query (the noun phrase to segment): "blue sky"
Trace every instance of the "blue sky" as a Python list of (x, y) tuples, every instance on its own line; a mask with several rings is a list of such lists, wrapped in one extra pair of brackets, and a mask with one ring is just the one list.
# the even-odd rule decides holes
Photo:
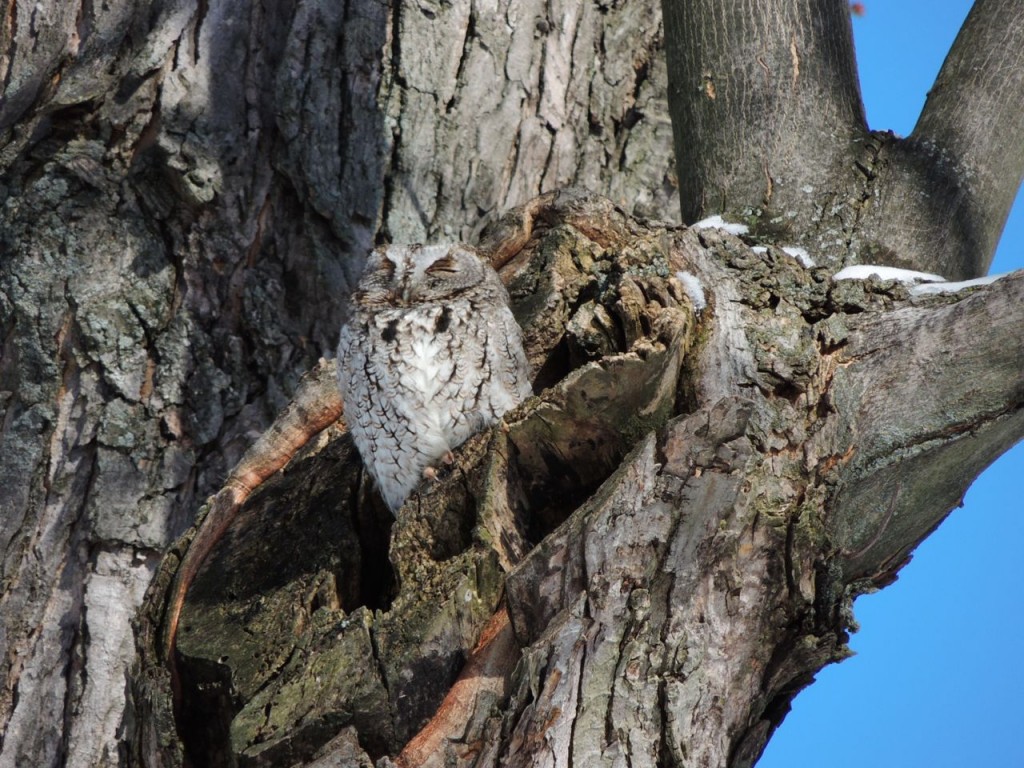
[[(862, 628), (849, 643), (858, 656), (820, 672), (817, 682), (797, 696), (792, 710), (769, 744), (757, 768), (1018, 768), (1024, 765), (1024, 741), (1019, 736), (1024, 709), (1024, 662), (1019, 651), (1024, 630), (1024, 559), (1019, 548), (1024, 536), (1024, 444), (1019, 444), (987, 470), (969, 490), (964, 503), (916, 552), (896, 583), (881, 592), (857, 599), (854, 612)], [(864, 98), (870, 127), (909, 135), (945, 56), (972, 4), (967, 0), (866, 0), (866, 15), (853, 21)], [(1024, 196), (1019, 194), (991, 270), (999, 273), (1024, 268)]]

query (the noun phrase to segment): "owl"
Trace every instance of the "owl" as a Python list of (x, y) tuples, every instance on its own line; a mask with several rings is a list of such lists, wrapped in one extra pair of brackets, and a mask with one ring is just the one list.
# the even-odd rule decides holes
[(451, 451), (472, 435), (496, 423), (503, 414), (530, 396), (529, 368), (523, 348), (521, 332), (509, 308), (507, 293), (495, 270), (467, 245), (390, 245), (376, 249), (369, 258), (353, 299), (352, 314), (342, 329), (337, 355), (344, 414), (358, 452), (393, 514), (425, 477), (433, 477), (437, 466), (452, 459)]

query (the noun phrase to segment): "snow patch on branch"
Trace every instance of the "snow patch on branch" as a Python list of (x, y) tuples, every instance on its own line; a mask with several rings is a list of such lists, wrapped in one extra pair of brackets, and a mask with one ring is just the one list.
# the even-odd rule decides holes
[(676, 276), (682, 284), (685, 291), (693, 306), (695, 313), (699, 313), (707, 306), (707, 302), (702, 284), (697, 276), (687, 271), (678, 271)]
[(697, 222), (690, 226), (693, 229), (702, 229), (711, 228), (718, 229), (737, 236), (746, 234), (750, 231), (746, 225), (726, 222), (720, 215), (715, 215)]
[(844, 268), (833, 276), (833, 280), (864, 279), (874, 276), (884, 280), (896, 280), (910, 285), (909, 293), (914, 296), (932, 295), (955, 292), (968, 288), (988, 285), (1005, 276), (1006, 273), (999, 274), (958, 282), (949, 282), (939, 275), (884, 266), (868, 265), (857, 265)]
[(782, 250), (789, 255), (795, 258), (804, 268), (811, 269), (817, 265), (807, 250), (799, 247), (787, 246), (783, 246)]
[(874, 276), (882, 280), (893, 280), (911, 284), (923, 282), (946, 282), (944, 277), (936, 274), (903, 269), (886, 266), (870, 265), (856, 265), (847, 267), (833, 275), (834, 280), (844, 280), (849, 279), (864, 280)]
[(959, 282), (950, 282), (928, 283), (915, 285), (910, 288), (910, 294), (914, 296), (956, 292), (967, 288), (991, 284), (1002, 277), (1009, 273), (1003, 273)]

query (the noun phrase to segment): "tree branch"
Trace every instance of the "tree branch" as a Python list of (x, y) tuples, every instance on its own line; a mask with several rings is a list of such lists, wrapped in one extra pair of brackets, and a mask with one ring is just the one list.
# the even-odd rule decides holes
[(1020, 118), (1024, 100), (1024, 16), (1015, 0), (978, 0), (974, 5), (944, 63), (910, 139), (934, 153), (934, 162), (952, 167), (964, 183), (957, 218), (971, 222), (972, 239), (963, 242), (965, 274), (972, 277), (986, 273), (1024, 173), (1024, 125)]
[(847, 573), (853, 577), (871, 576), (884, 581), (913, 547), (957, 505), (976, 476), (991, 462), (1020, 439), (1024, 422), (1024, 343), (1019, 332), (1024, 319), (1024, 274), (1021, 270), (952, 303), (920, 305), (850, 321), (855, 327), (838, 356), (833, 388), (836, 410), (851, 414), (851, 428), (858, 438), (858, 452), (849, 462), (846, 485), (834, 512), (832, 526), (840, 547), (844, 549)]
[(683, 220), (689, 224), (710, 213), (771, 208), (799, 218), (812, 216), (812, 203), (847, 172), (851, 141), (866, 129), (854, 58), (849, 10), (845, 1), (790, 0), (762, 7), (746, 4), (724, 4), (709, 0), (664, 0), (670, 107), (674, 131)]

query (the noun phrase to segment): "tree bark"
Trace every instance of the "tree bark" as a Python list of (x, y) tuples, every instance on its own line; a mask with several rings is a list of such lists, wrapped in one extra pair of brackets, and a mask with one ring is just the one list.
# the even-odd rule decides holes
[[(659, 9), (653, 4), (296, 2), (7, 3), (0, 18), (0, 331), (0, 532), (1, 765), (361, 764), (560, 765), (592, 763), (751, 765), (796, 693), (824, 663), (843, 657), (852, 597), (886, 582), (987, 463), (1022, 436), (1021, 277), (951, 295), (919, 296), (895, 281), (832, 281), (838, 266), (869, 261), (971, 278), (985, 269), (1022, 168), (1016, 126), (1020, 21), (997, 0), (978, 3), (910, 140), (865, 131), (844, 4), (789, 1), (727, 21), (714, 3), (665, 4), (684, 220), (722, 211), (753, 226), (745, 241), (711, 229), (685, 230), (632, 217), (676, 218)], [(537, 396), (509, 418), (509, 430), (474, 437), (459, 453), (457, 471), (391, 523), (360, 475), (342, 427), (330, 426), (279, 474), (281, 429), (237, 460), (288, 403), (302, 373), (330, 352), (364, 254), (376, 242), (478, 238), (509, 280), (535, 368)], [(163, 605), (196, 507), (226, 479), (232, 516), (188, 598), (173, 679), (159, 654)], [(478, 633), (504, 604), (510, 626), (476, 649)], [(601, 190), (619, 206), (582, 194), (542, 194), (568, 183)], [(901, 394), (917, 382), (932, 396), (912, 411)], [(780, 246), (805, 245), (819, 268), (805, 268)]]
[(800, 0), (762, 6), (751, 3), (722, 4), (706, 0), (691, 2), (665, 0), (670, 92), (684, 222), (691, 223), (712, 213), (730, 212), (773, 225), (791, 237), (800, 237), (818, 215), (824, 193), (847, 185), (857, 140), (867, 132), (859, 91), (849, 10), (845, 2)]
[(95, 765), (126, 760), (123, 676), (135, 652), (128, 624), (162, 555), (252, 441), (287, 403), (301, 374), (334, 348), (347, 294), (369, 247), (379, 240), (462, 238), (488, 217), (558, 184), (577, 181), (612, 193), (633, 211), (671, 218), (676, 208), (657, 6), (651, 1), (620, 8), (533, 3), (396, 7), (370, 0), (343, 3), (199, 1), (77, 3), (8, 1), (0, 15), (0, 199), (0, 326), (3, 342), (0, 364), (0, 550), (1, 765)]

